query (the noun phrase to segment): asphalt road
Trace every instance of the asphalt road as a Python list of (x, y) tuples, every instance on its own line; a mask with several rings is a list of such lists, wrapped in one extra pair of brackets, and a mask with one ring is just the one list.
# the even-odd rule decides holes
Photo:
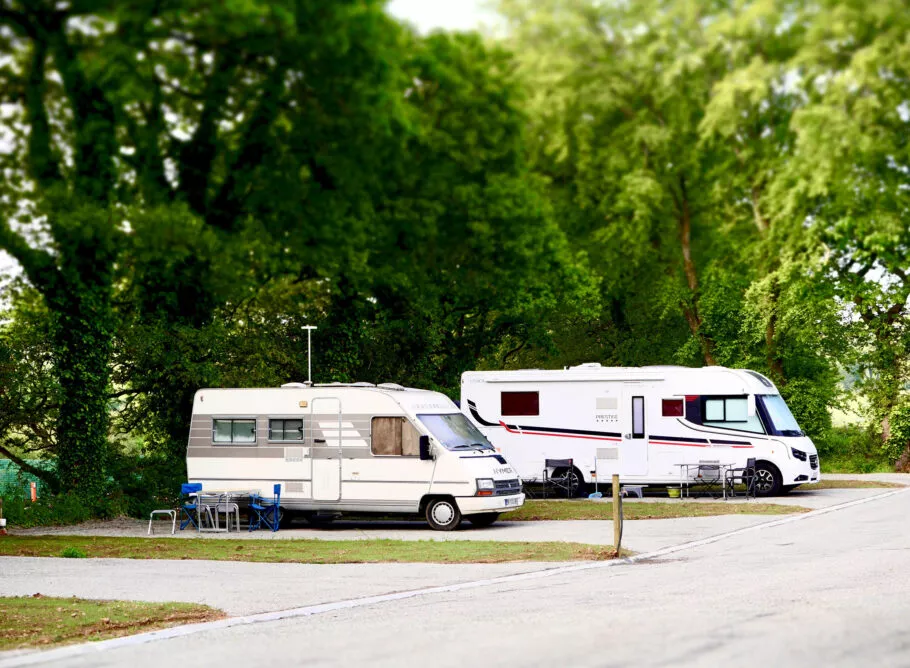
[(49, 665), (72, 666), (158, 666), (176, 663), (199, 666), (298, 665), (461, 666), (486, 663), (509, 666), (853, 665), (910, 666), (910, 635), (905, 628), (910, 606), (910, 490), (833, 512), (733, 536), (647, 562), (575, 571), (549, 577), (518, 579), (347, 608), (297, 618), (207, 630), (190, 635), (61, 658)]

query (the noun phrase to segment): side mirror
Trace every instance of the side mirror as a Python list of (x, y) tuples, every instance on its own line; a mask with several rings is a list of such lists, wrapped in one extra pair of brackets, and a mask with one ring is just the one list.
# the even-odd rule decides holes
[(433, 458), (430, 449), (430, 439), (428, 435), (419, 435), (419, 456), (420, 460), (432, 460)]

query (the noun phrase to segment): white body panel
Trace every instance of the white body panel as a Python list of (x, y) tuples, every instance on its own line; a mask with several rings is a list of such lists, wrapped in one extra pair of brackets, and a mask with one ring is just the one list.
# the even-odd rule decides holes
[[(423, 390), (343, 386), (287, 387), (254, 389), (203, 389), (196, 392), (187, 455), (188, 480), (203, 483), (203, 491), (255, 491), (270, 499), (274, 484), (281, 483), (281, 507), (309, 511), (396, 512), (417, 513), (429, 497), (452, 496), (463, 514), (502, 512), (520, 508), (523, 502), (516, 473), (501, 455), (485, 451), (447, 449), (418, 418), (420, 414), (461, 415), (456, 405), (443, 394)], [(371, 450), (373, 418), (401, 417), (422, 434), (430, 435), (431, 461), (408, 455), (377, 455)], [(215, 440), (215, 421), (243, 421), (255, 434), (253, 442), (222, 443)], [(290, 441), (275, 436), (271, 428), (274, 420), (303, 421), (302, 434)], [(493, 496), (477, 496), (477, 478), (494, 480), (497, 487)]]
[[(821, 480), (816, 448), (806, 436), (785, 436), (761, 433), (721, 428), (695, 423), (683, 416), (663, 417), (663, 399), (682, 401), (685, 412), (689, 410), (688, 399), (711, 396), (748, 397), (751, 403), (756, 395), (778, 395), (777, 388), (764, 377), (744, 370), (709, 367), (698, 369), (679, 367), (611, 368), (593, 364), (562, 370), (477, 371), (462, 374), (461, 409), (518, 471), (523, 480), (541, 477), (545, 459), (571, 459), (586, 482), (609, 481), (612, 473), (619, 473), (623, 483), (664, 484), (679, 482), (682, 472), (680, 465), (711, 461), (742, 467), (749, 458), (772, 463), (780, 471), (783, 485), (809, 484)], [(503, 415), (502, 393), (538, 393), (537, 415)], [(633, 433), (633, 402), (637, 397), (644, 409), (643, 422), (637, 435)], [(805, 462), (794, 457), (793, 448), (806, 454)]]

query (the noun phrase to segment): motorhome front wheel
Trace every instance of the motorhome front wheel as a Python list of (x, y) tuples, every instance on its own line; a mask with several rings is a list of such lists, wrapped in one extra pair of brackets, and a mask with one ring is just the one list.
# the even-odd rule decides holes
[(461, 514), (453, 500), (447, 499), (434, 499), (427, 505), (426, 514), (426, 518), (428, 523), (432, 529), (442, 531), (449, 531), (458, 527), (461, 521)]
[(757, 496), (774, 496), (780, 492), (782, 484), (782, 477), (779, 471), (774, 466), (764, 462), (760, 462), (756, 467), (756, 479), (755, 483)]

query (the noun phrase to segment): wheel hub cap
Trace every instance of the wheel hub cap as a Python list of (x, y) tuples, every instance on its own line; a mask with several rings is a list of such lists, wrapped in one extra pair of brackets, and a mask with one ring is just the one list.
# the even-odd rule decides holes
[(432, 512), (433, 517), (436, 522), (441, 525), (445, 525), (451, 522), (454, 516), (454, 510), (451, 505), (444, 503), (435, 506)]

